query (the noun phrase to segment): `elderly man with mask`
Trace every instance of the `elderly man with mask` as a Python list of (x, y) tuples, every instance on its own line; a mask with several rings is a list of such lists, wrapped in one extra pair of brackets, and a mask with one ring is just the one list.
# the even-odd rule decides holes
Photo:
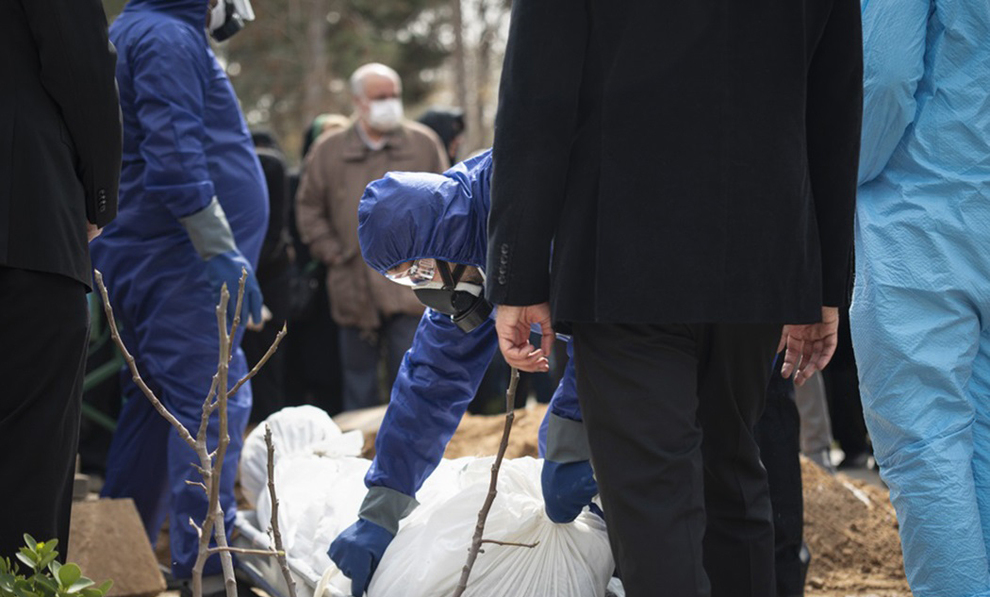
[[(145, 381), (183, 425), (195, 435), (216, 368), (218, 334), (215, 307), (223, 284), (235, 292), (243, 268), (248, 272), (243, 318), (260, 322), (262, 298), (253, 272), (265, 234), (268, 216), (266, 185), (232, 86), (209, 46), (206, 28), (218, 39), (229, 37), (253, 16), (246, 0), (131, 0), (109, 31), (118, 51), (117, 74), (124, 131), (119, 216), (92, 245), (93, 262), (104, 274), (125, 343), (133, 353)], [(125, 374), (121, 378), (126, 399), (109, 453), (103, 496), (134, 499), (152, 543), (169, 515), (172, 573), (179, 579), (189, 578), (198, 552), (198, 536), (188, 520), (203, 521), (208, 501), (202, 489), (188, 483), (199, 481), (195, 455)], [(243, 435), (251, 406), (251, 389), (246, 385), (228, 400), (229, 443), (219, 491), (228, 534), (232, 529), (235, 511), (234, 483)], [(231, 385), (248, 372), (237, 333), (230, 368)], [(212, 450), (219, 437), (219, 420), (215, 415), (208, 428), (208, 442)], [(219, 573), (219, 559), (211, 558), (204, 569), (208, 575)]]
[(296, 218), (300, 234), (314, 256), (327, 265), (327, 284), (332, 316), (340, 328), (340, 341), (344, 372), (344, 410), (375, 406), (385, 401), (379, 390), (378, 370), (383, 348), (386, 354), (389, 387), (395, 378), (402, 356), (409, 347), (423, 308), (410, 290), (391, 283), (368, 267), (361, 258), (358, 242), (358, 204), (366, 185), (392, 171), (418, 171), (440, 173), (448, 167), (444, 149), (436, 135), (426, 127), (403, 119), (400, 78), (394, 70), (382, 64), (373, 63), (357, 68), (350, 80), (356, 114), (355, 122), (344, 131), (329, 134), (319, 139), (307, 158), (297, 198)]
[[(498, 345), (492, 308), (483, 296), (483, 268), (487, 252), (485, 228), (489, 210), (492, 161), (490, 151), (459, 164), (442, 174), (394, 172), (368, 186), (358, 211), (360, 245), (365, 260), (381, 278), (412, 289), (419, 300), (430, 308), (420, 320), (412, 346), (403, 360), (376, 443), (376, 455), (365, 481), (369, 488), (357, 521), (331, 544), (329, 555), (352, 581), (352, 595), (361, 597), (402, 519), (417, 505), (414, 495), (437, 466), (448, 443), (479, 386)], [(570, 360), (540, 431), (540, 454), (546, 458), (541, 476), (547, 516), (558, 524), (573, 521), (597, 493), (576, 394), (574, 366)], [(548, 370), (544, 358), (539, 369)]]

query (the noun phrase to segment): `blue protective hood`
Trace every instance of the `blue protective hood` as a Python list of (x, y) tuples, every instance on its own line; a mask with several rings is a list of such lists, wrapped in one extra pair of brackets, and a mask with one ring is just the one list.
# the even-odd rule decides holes
[(393, 172), (367, 186), (359, 206), (359, 239), (364, 259), (374, 269), (382, 273), (400, 263), (421, 258), (431, 258), (484, 268), (487, 250), (487, 221), (490, 205), (491, 152), (489, 150), (474, 158), (461, 162), (442, 174), (402, 172)]
[(168, 14), (180, 19), (196, 27), (205, 29), (209, 0), (130, 0), (125, 7), (124, 12), (139, 11), (151, 11)]

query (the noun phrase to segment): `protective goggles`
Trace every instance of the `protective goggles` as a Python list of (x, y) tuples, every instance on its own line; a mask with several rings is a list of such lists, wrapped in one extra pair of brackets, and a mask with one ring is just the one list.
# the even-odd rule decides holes
[(432, 281), (436, 272), (436, 260), (432, 258), (417, 259), (406, 269), (396, 273), (388, 272), (385, 274), (388, 279), (402, 285), (412, 287), (419, 287)]

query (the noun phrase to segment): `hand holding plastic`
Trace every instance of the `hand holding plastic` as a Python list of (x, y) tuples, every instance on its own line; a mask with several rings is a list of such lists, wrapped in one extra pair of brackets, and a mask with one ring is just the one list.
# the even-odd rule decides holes
[(541, 477), (546, 513), (554, 523), (568, 523), (574, 520), (591, 501), (598, 491), (590, 460), (562, 463), (546, 460), (543, 465)]
[(225, 282), (231, 297), (227, 313), (228, 325), (233, 319), (242, 268), (247, 269), (247, 275), (241, 315), (241, 319), (246, 325), (249, 314), (254, 322), (262, 322), (261, 316), (263, 301), (263, 297), (252, 266), (248, 260), (237, 250), (232, 250), (214, 256), (206, 260), (207, 275), (218, 301), (222, 287)]
[(384, 528), (364, 519), (359, 519), (356, 523), (347, 528), (332, 542), (328, 551), (328, 555), (343, 573), (352, 580), (352, 597), (362, 597), (368, 588), (371, 578), (374, 573), (394, 535)]

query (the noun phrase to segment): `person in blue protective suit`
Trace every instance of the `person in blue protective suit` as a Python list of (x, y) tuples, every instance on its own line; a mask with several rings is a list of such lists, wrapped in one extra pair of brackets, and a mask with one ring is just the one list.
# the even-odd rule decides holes
[[(489, 184), (492, 168), (490, 151), (456, 165), (442, 175), (427, 173), (392, 173), (368, 186), (359, 206), (359, 238), (364, 258), (371, 267), (395, 281), (412, 287), (420, 300), (430, 308), (422, 316), (412, 346), (403, 359), (387, 411), (376, 440), (376, 456), (365, 479), (369, 489), (357, 521), (332, 542), (328, 554), (352, 582), (352, 595), (362, 596), (385, 550), (397, 531), (399, 523), (417, 504), (414, 495), (438, 464), (498, 346), (491, 306), (484, 300), (482, 268), (487, 254), (486, 222), (489, 210)], [(576, 395), (572, 359), (552, 400), (541, 436), (541, 453), (545, 458), (542, 480), (547, 515), (555, 522), (571, 522), (597, 493)]]
[(856, 276), (850, 320), (866, 423), (872, 438), (875, 457), (897, 513), (907, 577), (914, 594), (929, 597), (990, 596), (990, 109), (990, 11), (986, 2), (963, 0), (866, 0), (862, 6), (864, 42), (865, 98), (856, 229)]
[[(118, 52), (117, 72), (124, 128), (119, 216), (93, 245), (93, 262), (104, 275), (123, 336), (145, 381), (180, 422), (195, 435), (217, 365), (218, 333), (215, 308), (224, 283), (235, 297), (242, 269), (248, 270), (243, 317), (260, 323), (262, 298), (253, 272), (265, 234), (268, 215), (265, 181), (235, 95), (206, 38), (209, 0), (131, 0), (109, 31)], [(134, 499), (152, 543), (168, 514), (173, 575), (188, 579), (198, 551), (197, 531), (188, 523), (204, 519), (208, 500), (203, 490), (186, 482), (200, 480), (196, 456), (125, 374), (122, 379), (125, 402), (110, 449), (102, 496)], [(228, 401), (230, 443), (223, 469), (220, 498), (228, 534), (232, 530), (235, 511), (234, 480), (252, 398), (248, 384)], [(225, 0), (223, 15), (212, 9), (211, 29), (229, 32), (243, 0)], [(230, 367), (230, 385), (247, 373), (238, 332)], [(215, 447), (220, 429), (215, 414), (208, 431), (210, 450)], [(210, 558), (205, 573), (219, 572), (219, 559)]]

